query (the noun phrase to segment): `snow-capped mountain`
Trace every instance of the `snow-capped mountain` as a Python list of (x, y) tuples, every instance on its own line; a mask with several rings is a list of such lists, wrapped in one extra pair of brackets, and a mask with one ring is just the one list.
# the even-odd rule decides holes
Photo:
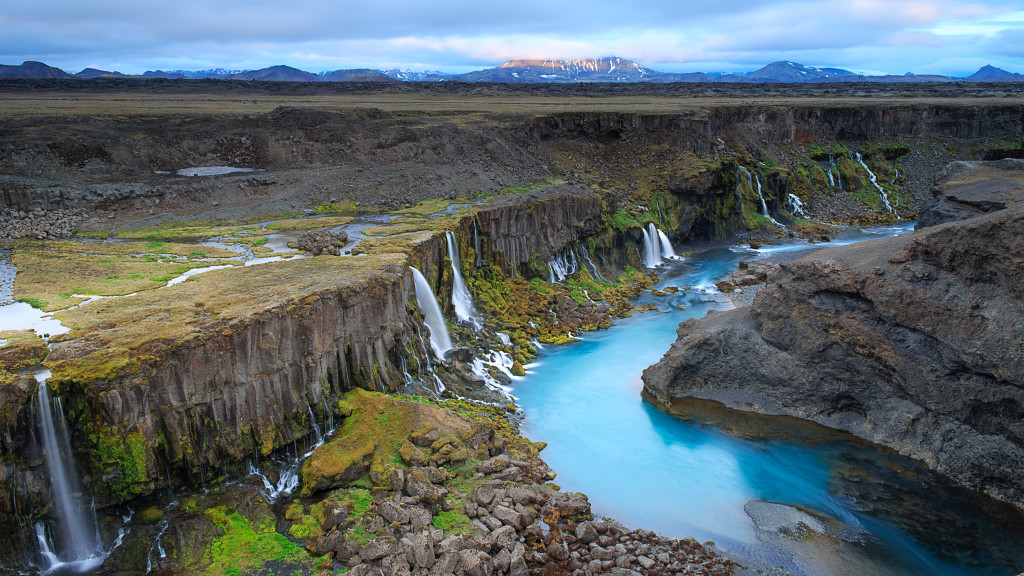
[(455, 78), (462, 81), (533, 82), (632, 82), (649, 81), (659, 73), (649, 69), (632, 60), (613, 56), (593, 59), (553, 60), (510, 60), (495, 68), (460, 75)]

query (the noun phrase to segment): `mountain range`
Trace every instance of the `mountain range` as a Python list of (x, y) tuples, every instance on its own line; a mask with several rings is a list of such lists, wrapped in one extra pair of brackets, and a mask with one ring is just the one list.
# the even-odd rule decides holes
[(965, 78), (936, 75), (861, 75), (844, 69), (811, 67), (788, 61), (778, 61), (746, 74), (722, 73), (672, 73), (656, 71), (631, 60), (618, 57), (604, 57), (593, 59), (556, 60), (510, 60), (495, 68), (460, 74), (448, 74), (441, 72), (419, 72), (399, 70), (346, 69), (313, 73), (282, 65), (255, 70), (233, 70), (217, 69), (197, 71), (148, 71), (141, 75), (129, 75), (89, 68), (73, 75), (40, 62), (27, 61), (20, 65), (0, 65), (0, 78), (81, 78), (86, 79), (108, 77), (126, 78), (205, 79), (317, 82), (370, 81), (383, 82), (409, 81), (420, 82), (447, 81), (527, 83), (632, 82), (768, 82), (791, 83), (852, 82), (951, 82), (956, 81), (989, 82), (1024, 81), (1024, 74), (1013, 73), (987, 65)]

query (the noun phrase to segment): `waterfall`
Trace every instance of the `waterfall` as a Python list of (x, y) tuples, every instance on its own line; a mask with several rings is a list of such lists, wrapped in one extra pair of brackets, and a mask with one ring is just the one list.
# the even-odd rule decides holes
[(465, 285), (461, 270), (460, 255), (455, 235), (451, 230), (446, 232), (449, 257), (451, 261), (454, 276), (453, 283), (453, 293), (452, 298), (457, 320), (471, 324), (475, 329), (479, 330), (481, 326), (474, 309), (472, 297)]
[(659, 229), (655, 229), (660, 240), (661, 248), (661, 255), (663, 258), (678, 259), (670, 240), (666, 234)]
[(581, 245), (581, 250), (584, 260), (590, 266), (589, 271), (591, 274), (593, 279), (598, 280), (604, 282), (605, 278), (601, 274), (592, 260), (588, 251), (585, 245)]
[(474, 248), (476, 255), (476, 265), (478, 268), (482, 266), (482, 260), (480, 248), (476, 214), (474, 214), (473, 219), (474, 244)]
[(414, 267), (410, 267), (414, 277), (416, 294), (418, 302), (425, 315), (425, 322), (430, 331), (431, 345), (439, 359), (444, 359), (446, 353), (453, 348), (452, 342), (447, 329), (443, 315), (429, 283), (420, 271)]
[(883, 188), (877, 183), (877, 179), (875, 175), (866, 165), (863, 161), (861, 155), (858, 151), (856, 154), (856, 160), (865, 170), (868, 174), (870, 181), (878, 191), (883, 202), (887, 210), (891, 213), (895, 213), (889, 201), (887, 194)]
[(647, 268), (654, 268), (662, 264), (659, 247), (658, 248), (659, 239), (656, 228), (653, 223), (649, 223), (647, 229), (642, 229), (644, 240), (644, 263)]
[(56, 509), (62, 546), (57, 552), (52, 552), (55, 548), (47, 538), (41, 523), (37, 527), (37, 535), (40, 541), (40, 551), (52, 568), (60, 563), (90, 560), (100, 556), (97, 523), (91, 507), (85, 505), (70, 442), (70, 438), (59, 397), (51, 402), (45, 381), (38, 384), (37, 403), (44, 445), (45, 459), (50, 477), (52, 497)]
[(832, 168), (835, 168), (835, 176), (836, 180), (835, 182), (838, 186), (840, 190), (843, 190), (843, 184), (841, 178), (841, 174), (832, 154), (829, 154), (829, 164), (830, 166), (829, 171), (830, 183), (832, 180)]
[(549, 282), (553, 283), (560, 282), (572, 274), (576, 273), (579, 269), (579, 262), (572, 247), (568, 246), (560, 252), (552, 259), (548, 261), (549, 269)]
[(790, 193), (788, 196), (788, 205), (791, 209), (792, 213), (797, 215), (806, 217), (807, 215), (804, 205), (800, 198), (794, 194)]

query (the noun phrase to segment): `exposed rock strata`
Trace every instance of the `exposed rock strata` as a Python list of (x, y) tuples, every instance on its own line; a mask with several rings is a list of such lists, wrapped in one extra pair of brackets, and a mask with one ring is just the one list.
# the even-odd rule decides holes
[(796, 261), (782, 263), (755, 298), (754, 305), (683, 322), (678, 339), (660, 362), (644, 371), (645, 397), (664, 406), (682, 397), (707, 398), (742, 410), (798, 416), (852, 433), (921, 460), (965, 486), (1024, 508), (1024, 481), (1018, 472), (1024, 467), (1024, 331), (1024, 256), (1024, 210), (1016, 208), (966, 221), (941, 225), (905, 236), (824, 250)]
[(990, 212), (1024, 205), (1024, 159), (1004, 159), (997, 161), (971, 162), (961, 161), (950, 163), (940, 176), (938, 182), (931, 190), (933, 197), (921, 209), (917, 227), (923, 228), (951, 221), (962, 220)]

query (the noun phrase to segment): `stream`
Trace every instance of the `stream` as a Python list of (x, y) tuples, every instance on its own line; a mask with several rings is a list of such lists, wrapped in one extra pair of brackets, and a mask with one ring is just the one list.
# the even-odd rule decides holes
[[(676, 418), (641, 400), (641, 370), (658, 361), (674, 340), (679, 322), (734, 307), (729, 299), (715, 290), (713, 282), (736, 269), (739, 260), (788, 257), (779, 253), (822, 247), (791, 239), (756, 250), (738, 246), (717, 249), (662, 266), (659, 287), (680, 286), (678, 294), (658, 298), (646, 293), (639, 301), (654, 304), (660, 309), (617, 321), (610, 329), (583, 334), (576, 343), (545, 347), (524, 378), (516, 379), (512, 392), (527, 417), (522, 431), (530, 438), (549, 443), (541, 456), (559, 474), (555, 481), (565, 490), (587, 493), (596, 514), (614, 518), (630, 528), (646, 528), (670, 537), (712, 540), (725, 551), (807, 575), (846, 574), (910, 575), (923, 574), (1017, 575), (1024, 567), (1024, 516), (1011, 507), (955, 486), (912, 460), (838, 432), (794, 419), (745, 415), (699, 403), (686, 407), (687, 419)], [(873, 229), (849, 229), (827, 247), (911, 232), (913, 222)]]

